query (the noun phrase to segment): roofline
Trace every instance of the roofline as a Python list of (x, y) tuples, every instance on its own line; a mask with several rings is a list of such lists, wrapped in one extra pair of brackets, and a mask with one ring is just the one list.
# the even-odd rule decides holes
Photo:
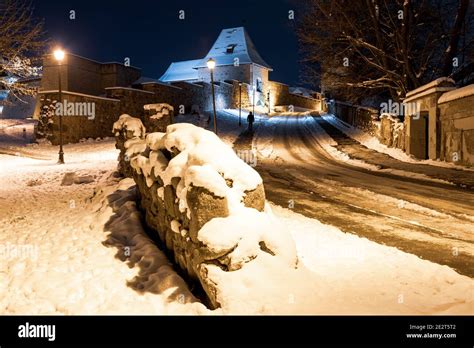
[(108, 90), (113, 90), (117, 89), (128, 90), (141, 92), (143, 93), (154, 94), (154, 92), (147, 91), (135, 88), (119, 86), (116, 86), (112, 87), (107, 87), (103, 89)]
[(453, 87), (455, 85), (455, 81), (448, 77), (440, 77), (430, 82), (420, 86), (417, 88), (407, 92), (406, 94), (406, 98), (408, 98), (420, 93), (428, 89), (431, 89), (435, 87), (439, 87), (440, 84), (444, 82), (448, 82), (452, 83)]
[[(112, 98), (104, 97), (93, 95), (69, 91), (65, 90), (60, 91), (65, 94), (80, 96), (91, 98), (106, 100), (118, 102), (121, 102), (119, 101), (121, 100)], [(39, 93), (37, 94), (46, 94), (59, 93), (59, 90), (42, 90), (37, 92)]]
[[(249, 63), (239, 63), (239, 67), (241, 65), (255, 65), (262, 68), (266, 69), (270, 71), (273, 71), (273, 68), (269, 67), (266, 67), (260, 64), (254, 63), (255, 62), (251, 62)], [(234, 66), (234, 64), (216, 64), (216, 69), (217, 67), (230, 66)], [(207, 66), (205, 65), (200, 65), (192, 68), (195, 69), (207, 68)]]
[[(130, 68), (138, 70), (142, 70), (141, 68), (134, 66), (129, 65), (129, 66), (126, 65), (122, 63), (116, 62), (102, 62), (89, 58), (79, 55), (70, 52), (66, 52), (65, 54), (80, 58), (85, 60), (100, 64), (101, 65), (110, 65), (112, 64), (121, 65), (127, 68)], [(53, 56), (53, 54), (51, 53), (49, 53), (44, 56)]]
[(149, 84), (153, 84), (162, 85), (168, 87), (176, 88), (178, 89), (182, 89), (182, 88), (175, 86), (171, 85), (171, 83), (159, 81), (151, 81), (149, 82), (145, 82), (140, 84), (142, 85)]
[(403, 101), (404, 104), (427, 96), (431, 94), (445, 92), (450, 91), (457, 88), (453, 87), (432, 87), (428, 89), (416, 94), (406, 98)]

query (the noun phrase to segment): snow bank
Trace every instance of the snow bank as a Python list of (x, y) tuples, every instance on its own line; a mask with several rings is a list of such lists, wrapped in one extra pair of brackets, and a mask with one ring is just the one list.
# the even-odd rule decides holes
[[(47, 161), (25, 157), (0, 155), (1, 170), (0, 175), (0, 196), (9, 204), (3, 204), (0, 210), (0, 315), (123, 315), (206, 314), (211, 313), (190, 291), (184, 280), (177, 274), (164, 254), (147, 236), (142, 226), (136, 204), (135, 183), (130, 179), (120, 181), (112, 174), (115, 169), (117, 153), (112, 142), (79, 143), (65, 145), (66, 164), (57, 166), (57, 146), (35, 146), (35, 153), (51, 156)], [(89, 175), (94, 177), (95, 183), (81, 185), (61, 186), (61, 181), (66, 172), (74, 172), (79, 176)], [(30, 180), (38, 181), (37, 185), (27, 185)], [(93, 189), (96, 194), (91, 200)]]

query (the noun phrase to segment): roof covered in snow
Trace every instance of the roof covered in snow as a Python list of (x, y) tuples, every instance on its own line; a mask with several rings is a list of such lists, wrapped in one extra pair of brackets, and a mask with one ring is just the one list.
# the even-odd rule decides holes
[(271, 70), (273, 69), (264, 61), (257, 51), (252, 41), (244, 27), (223, 29), (205, 58), (196, 66), (197, 68), (206, 67), (206, 63), (209, 58), (213, 58), (216, 62), (216, 66), (229, 65), (234, 65), (234, 58), (238, 58), (240, 64), (256, 64)]
[(222, 30), (217, 39), (205, 57), (201, 59), (173, 62), (159, 80), (163, 82), (198, 80), (198, 74), (197, 69), (207, 67), (206, 63), (208, 59), (213, 58), (216, 62), (216, 66), (234, 65), (236, 57), (239, 64), (255, 64), (271, 70), (273, 69), (264, 61), (257, 51), (253, 43), (244, 27), (237, 27)]
[(171, 63), (171, 64), (166, 71), (160, 78), (159, 80), (163, 82), (185, 81), (188, 80), (198, 80), (198, 71), (194, 67), (200, 63), (201, 59), (197, 59), (195, 60), (191, 60), (175, 62)]

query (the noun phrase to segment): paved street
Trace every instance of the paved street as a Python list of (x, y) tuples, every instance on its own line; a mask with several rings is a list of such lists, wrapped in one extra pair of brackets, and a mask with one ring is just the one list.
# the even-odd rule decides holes
[[(422, 177), (411, 177), (355, 166), (351, 162), (334, 159), (322, 145), (327, 134), (321, 129), (330, 129), (326, 121), (310, 116), (286, 116), (258, 122), (252, 145), (258, 150), (258, 164), (256, 168), (264, 180), (267, 197), (270, 201), (339, 228), (346, 232), (355, 234), (386, 245), (393, 246), (428, 260), (451, 267), (463, 275), (474, 277), (474, 210), (474, 190)], [(463, 176), (468, 180), (472, 180), (473, 173), (444, 168), (427, 166), (426, 172), (431, 170), (443, 178), (454, 177), (461, 181)], [(391, 165), (420, 173), (422, 165), (412, 165), (390, 158)], [(246, 135), (240, 137), (234, 144), (237, 149), (251, 149), (252, 139)], [(361, 145), (356, 142), (344, 144), (344, 150), (349, 153)], [(372, 157), (374, 165), (377, 158), (385, 158), (386, 154)], [(334, 130), (331, 135), (336, 138)]]

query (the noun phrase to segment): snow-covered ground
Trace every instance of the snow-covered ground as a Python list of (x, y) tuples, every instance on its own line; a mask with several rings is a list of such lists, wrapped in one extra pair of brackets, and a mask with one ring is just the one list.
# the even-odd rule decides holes
[[(457, 273), (450, 268), (427, 261), (394, 248), (375, 243), (277, 206), (269, 205), (272, 214), (289, 229), (296, 245), (300, 264), (298, 270), (288, 273), (269, 270), (256, 275), (251, 262), (238, 283), (231, 283), (223, 273), (219, 285), (225, 297), (221, 309), (210, 311), (195, 298), (184, 281), (176, 274), (163, 254), (145, 235), (139, 221), (133, 201), (133, 182), (129, 179), (119, 181), (111, 175), (116, 166), (117, 151), (112, 140), (87, 142), (65, 146), (66, 165), (56, 165), (57, 147), (43, 145), (34, 147), (34, 151), (51, 159), (44, 160), (0, 154), (1, 173), (0, 202), (0, 314), (161, 314), (262, 313), (365, 314), (388, 313), (392, 314), (473, 313), (473, 280)], [(64, 175), (69, 172), (93, 178), (93, 182), (61, 187)], [(234, 116), (222, 129), (228, 128), (231, 140), (237, 133)], [(134, 248), (129, 259), (126, 255), (129, 244)], [(411, 205), (410, 209), (422, 209)], [(260, 266), (267, 261), (262, 259)]]
[[(287, 116), (300, 116), (293, 120), (287, 117), (275, 116), (265, 121), (266, 125), (263, 129), (257, 129), (258, 137), (254, 138), (253, 145), (260, 155), (266, 158), (270, 158), (276, 155), (273, 151), (273, 142), (280, 142), (280, 139), (274, 133), (275, 126), (284, 122), (303, 124), (307, 131), (314, 138), (318, 140), (313, 142), (320, 147), (333, 158), (338, 161), (344, 162), (357, 167), (380, 172), (394, 174), (400, 176), (453, 185), (451, 182), (442, 179), (431, 177), (421, 173), (410, 172), (398, 169), (388, 168), (383, 169), (376, 165), (357, 159), (351, 158), (350, 156), (336, 148), (337, 142), (327, 134), (327, 133), (315, 120), (310, 114), (304, 113)], [(332, 115), (324, 115), (321, 117), (329, 122), (345, 133), (349, 136), (357, 140), (366, 141), (371, 145), (374, 150), (391, 155), (393, 152), (403, 158), (408, 159), (414, 163), (420, 162), (408, 156), (399, 149), (389, 148), (384, 145), (379, 143), (377, 139), (343, 123)], [(421, 162), (428, 164), (435, 163), (439, 166), (451, 168), (462, 168), (467, 171), (471, 169), (446, 162), (427, 160)], [(284, 159), (291, 162), (291, 157), (288, 157)], [(302, 153), (301, 156), (304, 157), (308, 154)]]
[[(103, 186), (116, 166), (117, 152), (112, 141), (65, 145), (66, 165), (58, 165), (55, 160), (39, 160), (23, 157), (0, 155), (1, 175), (0, 201), (2, 205), (0, 216), (0, 314), (88, 314), (135, 313), (207, 313), (205, 307), (197, 301), (183, 282), (162, 258), (161, 264), (165, 265), (154, 277), (160, 276), (163, 283), (158, 294), (150, 293), (139, 294), (129, 284), (139, 273), (139, 267), (130, 268), (116, 257), (120, 250), (103, 244), (108, 238), (106, 223), (114, 220), (114, 212), (107, 210), (98, 215), (92, 211), (98, 203), (90, 200), (97, 186)], [(72, 172), (79, 176), (88, 175), (95, 179), (92, 183), (68, 186), (60, 186), (66, 172)], [(160, 251), (149, 242), (147, 259)], [(43, 146), (42, 150), (47, 154), (56, 151), (57, 147)], [(127, 187), (126, 182), (114, 188)]]

